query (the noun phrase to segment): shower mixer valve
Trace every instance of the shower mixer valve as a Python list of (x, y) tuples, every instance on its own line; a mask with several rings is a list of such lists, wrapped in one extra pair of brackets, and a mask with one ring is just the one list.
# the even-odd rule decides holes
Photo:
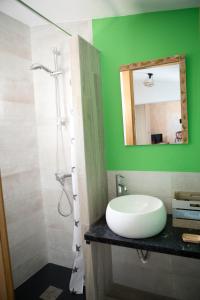
[(56, 180), (63, 186), (64, 186), (65, 180), (67, 178), (69, 178), (73, 176), (71, 174), (61, 173), (55, 173)]

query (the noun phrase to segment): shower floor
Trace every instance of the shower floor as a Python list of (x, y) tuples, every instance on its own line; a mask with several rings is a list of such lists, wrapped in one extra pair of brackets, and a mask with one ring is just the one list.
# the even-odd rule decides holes
[(53, 264), (48, 264), (39, 271), (19, 287), (15, 291), (15, 300), (62, 300), (85, 300), (85, 295), (74, 295), (70, 294), (68, 287), (71, 274), (71, 269), (60, 266)]

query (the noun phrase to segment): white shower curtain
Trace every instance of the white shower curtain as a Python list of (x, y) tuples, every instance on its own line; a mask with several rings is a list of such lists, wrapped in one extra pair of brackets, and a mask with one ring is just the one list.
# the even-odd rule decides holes
[(72, 293), (77, 294), (82, 294), (83, 292), (84, 280), (84, 264), (81, 233), (80, 214), (80, 204), (77, 181), (78, 183), (77, 176), (76, 159), (75, 154), (76, 140), (74, 134), (74, 124), (73, 109), (72, 102), (71, 100), (70, 119), (70, 124), (71, 146), (71, 161), (72, 167), (71, 171), (72, 175), (72, 180), (73, 202), (73, 206), (74, 210), (73, 212), (74, 222), (73, 243), (72, 248), (75, 254), (75, 256), (73, 266), (70, 283), (69, 288)]

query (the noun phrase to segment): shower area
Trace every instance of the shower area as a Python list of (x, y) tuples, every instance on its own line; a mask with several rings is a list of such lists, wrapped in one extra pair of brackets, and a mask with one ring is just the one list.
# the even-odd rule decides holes
[[(36, 26), (31, 26), (14, 14), (5, 12), (2, 5), (0, 9), (0, 87), (0, 164), (11, 260), (14, 286), (18, 293), (16, 299), (66, 299), (66, 292), (70, 299), (83, 299), (82, 293), (83, 279), (83, 269), (78, 231), (79, 215), (74, 208), (74, 198), (76, 198), (76, 184), (71, 184), (76, 181), (73, 171), (73, 108), (72, 101), (69, 50), (69, 36), (65, 33), (52, 25), (42, 21)], [(92, 41), (90, 21), (63, 23), (61, 27), (73, 34), (81, 34), (88, 42)], [(41, 288), (36, 296), (31, 289), (34, 285)], [(50, 298), (51, 293), (55, 293), (56, 297)], [(43, 283), (42, 288), (38, 282)]]

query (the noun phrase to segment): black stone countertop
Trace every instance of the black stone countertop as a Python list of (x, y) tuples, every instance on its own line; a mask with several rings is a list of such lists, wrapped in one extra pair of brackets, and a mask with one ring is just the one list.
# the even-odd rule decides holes
[(163, 253), (194, 258), (200, 258), (200, 244), (196, 244), (188, 243), (183, 242), (181, 237), (183, 233), (194, 233), (200, 234), (200, 230), (187, 229), (181, 228), (172, 227), (172, 219), (171, 215), (168, 215), (167, 224), (163, 231), (154, 237), (142, 239), (136, 239), (124, 238), (112, 232), (108, 227), (104, 216), (101, 219), (91, 226), (88, 232), (86, 232), (84, 236), (87, 243), (93, 242), (91, 241), (102, 243), (121, 246), (131, 248), (146, 250)]

